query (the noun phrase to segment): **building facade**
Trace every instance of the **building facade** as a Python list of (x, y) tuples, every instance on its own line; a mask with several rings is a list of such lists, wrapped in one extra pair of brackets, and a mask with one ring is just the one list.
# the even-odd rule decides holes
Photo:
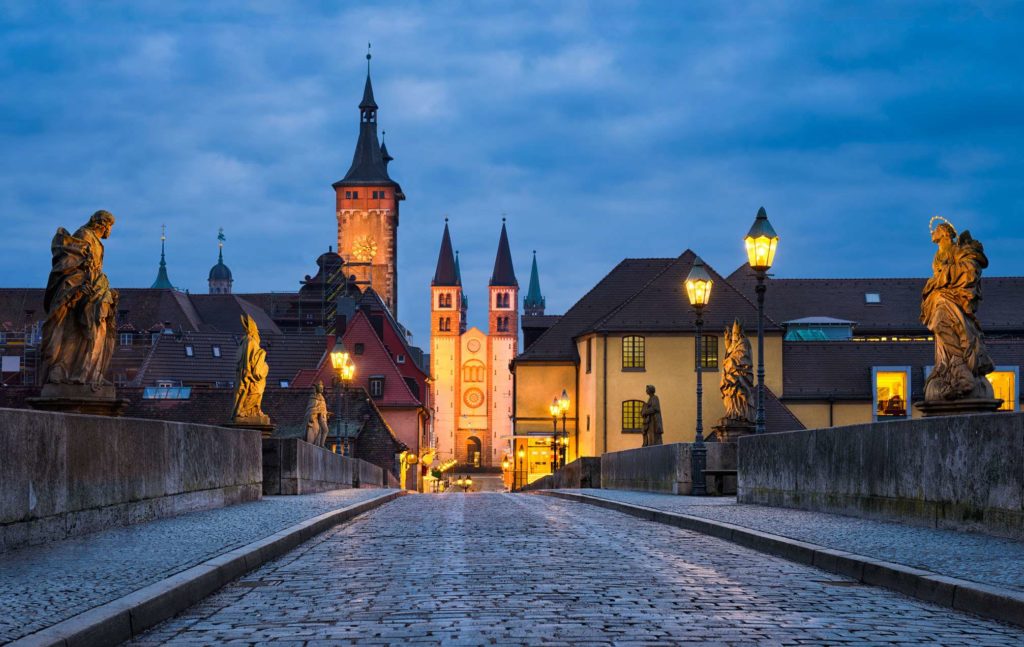
[(461, 464), (474, 467), (496, 467), (507, 452), (512, 433), (512, 375), (509, 367), (518, 351), (518, 283), (515, 276), (506, 227), (502, 224), (495, 264), (489, 284), (488, 329), (486, 333), (475, 327), (466, 328), (467, 302), (464, 298), (459, 266), (453, 251), (449, 229), (446, 221), (434, 278), (431, 284), (431, 400), (434, 410), (433, 428), (439, 460), (455, 459)]

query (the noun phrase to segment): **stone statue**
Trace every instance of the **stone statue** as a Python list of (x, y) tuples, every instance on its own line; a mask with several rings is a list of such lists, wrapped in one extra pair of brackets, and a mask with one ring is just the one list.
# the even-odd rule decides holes
[(649, 397), (647, 401), (643, 406), (641, 410), (641, 414), (643, 421), (643, 446), (662, 445), (663, 429), (662, 417), (659, 398), (655, 393), (655, 387), (647, 384), (646, 391)]
[(63, 228), (58, 228), (51, 244), (52, 264), (44, 299), (46, 317), (42, 337), (42, 356), (44, 364), (44, 390), (46, 385), (88, 385), (94, 392), (109, 384), (103, 377), (112, 355), (116, 338), (116, 309), (119, 293), (112, 289), (103, 271), (104, 247), (102, 240), (109, 237), (115, 220), (111, 213), (101, 210), (94, 213), (86, 224), (79, 228), (73, 235)]
[(324, 394), (324, 387), (322, 382), (318, 382), (313, 387), (305, 410), (306, 434), (306, 439), (308, 443), (324, 448), (329, 431), (328, 420), (328, 410)]
[(925, 397), (924, 410), (929, 404), (963, 400), (983, 401), (982, 410), (993, 410), (998, 407), (991, 384), (985, 376), (994, 370), (994, 365), (986, 350), (981, 329), (975, 314), (981, 298), (981, 271), (989, 265), (981, 242), (974, 240), (967, 230), (958, 235), (950, 222), (937, 216), (930, 224), (939, 219), (945, 221), (931, 228), (933, 242), (939, 245), (932, 264), (933, 276), (927, 281), (922, 294), (921, 320), (932, 333), (935, 341), (935, 367), (924, 384)]
[(725, 412), (722, 424), (731, 421), (749, 423), (755, 419), (752, 403), (753, 379), (751, 345), (739, 321), (734, 321), (732, 327), (726, 329), (724, 334), (725, 351), (720, 380), (720, 391), (722, 396)]
[(245, 336), (241, 341), (236, 354), (236, 387), (232, 422), (237, 425), (244, 426), (249, 424), (265, 426), (270, 424), (269, 417), (260, 409), (265, 388), (269, 367), (266, 361), (266, 352), (260, 346), (260, 336), (255, 321), (248, 315), (241, 316)]

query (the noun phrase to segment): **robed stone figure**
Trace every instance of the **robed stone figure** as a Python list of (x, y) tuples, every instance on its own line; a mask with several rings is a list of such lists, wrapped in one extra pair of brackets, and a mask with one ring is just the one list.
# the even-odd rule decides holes
[(753, 378), (751, 345), (738, 321), (734, 321), (733, 325), (724, 332), (725, 352), (720, 379), (720, 390), (725, 411), (721, 424), (748, 424), (753, 422), (754, 416), (751, 396), (753, 388)]
[(663, 429), (662, 417), (659, 398), (655, 393), (655, 387), (652, 385), (647, 385), (646, 392), (649, 396), (647, 401), (641, 409), (641, 414), (643, 422), (643, 446), (662, 445)]
[(116, 338), (116, 309), (119, 294), (112, 289), (103, 270), (104, 250), (103, 240), (109, 238), (115, 217), (109, 212), (101, 210), (94, 213), (87, 222), (73, 234), (59, 227), (51, 243), (52, 265), (44, 298), (46, 318), (43, 328), (41, 349), (44, 366), (44, 383), (55, 385), (89, 385), (94, 391), (109, 383), (103, 377), (112, 355)]
[(261, 348), (258, 327), (250, 315), (241, 316), (244, 334), (236, 353), (236, 387), (232, 417), (232, 422), (236, 424), (247, 424), (270, 425), (270, 419), (261, 409), (262, 400), (269, 368), (266, 359), (266, 351)]
[(324, 387), (322, 382), (318, 382), (313, 387), (307, 403), (305, 414), (306, 428), (306, 441), (312, 444), (321, 447), (325, 446), (329, 430), (328, 421), (328, 410), (324, 394)]
[(933, 276), (927, 282), (922, 294), (921, 322), (932, 332), (935, 342), (934, 368), (925, 383), (925, 403), (968, 399), (993, 401), (993, 390), (991, 384), (985, 376), (994, 370), (994, 365), (985, 347), (983, 336), (976, 314), (981, 297), (981, 271), (989, 265), (982, 244), (965, 231), (958, 236), (952, 225), (946, 221), (932, 228), (932, 240), (938, 247), (932, 263)]

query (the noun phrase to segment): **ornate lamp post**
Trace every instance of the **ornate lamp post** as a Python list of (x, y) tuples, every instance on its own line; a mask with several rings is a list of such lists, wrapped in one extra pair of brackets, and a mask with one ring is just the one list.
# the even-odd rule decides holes
[(523, 464), (526, 453), (524, 449), (521, 446), (518, 450), (517, 454), (519, 461), (519, 485), (517, 489), (521, 490), (523, 486), (524, 475), (523, 472)]
[[(509, 472), (511, 466), (511, 462), (507, 454), (503, 458), (501, 465), (503, 471), (503, 475), (507, 475)], [(514, 472), (513, 475), (513, 483), (511, 484), (514, 490)]]
[(557, 396), (549, 407), (549, 411), (552, 417), (553, 428), (553, 432), (550, 445), (551, 449), (551, 471), (553, 474), (557, 467), (558, 437), (557, 423), (559, 414), (561, 410)]
[(696, 400), (696, 432), (694, 446), (691, 451), (692, 461), (692, 494), (697, 496), (706, 495), (706, 486), (703, 472), (706, 466), (706, 447), (704, 443), (702, 424), (702, 346), (703, 309), (709, 302), (713, 281), (700, 258), (697, 257), (685, 281), (685, 287), (688, 299), (696, 314), (695, 330)]
[(757, 402), (755, 426), (755, 433), (765, 433), (764, 393), (764, 297), (766, 290), (765, 278), (768, 271), (772, 266), (779, 238), (768, 220), (765, 209), (761, 206), (752, 226), (744, 239), (749, 265), (757, 277), (758, 326), (757, 377)]
[(562, 418), (562, 433), (559, 451), (560, 462), (563, 468), (566, 462), (568, 441), (567, 428), (567, 412), (570, 406), (570, 399), (566, 389), (564, 389), (558, 399), (558, 403)]
[(342, 454), (347, 456), (347, 419), (345, 423), (345, 434), (342, 435), (342, 424), (344, 400), (347, 393), (347, 387), (354, 378), (356, 366), (350, 361), (350, 355), (339, 335), (330, 354), (332, 366), (336, 372), (338, 389), (336, 390), (338, 403), (337, 432), (341, 440)]

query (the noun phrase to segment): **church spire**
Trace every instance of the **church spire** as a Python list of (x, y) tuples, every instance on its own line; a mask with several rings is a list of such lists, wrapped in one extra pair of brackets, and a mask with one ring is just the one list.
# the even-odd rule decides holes
[(167, 272), (165, 257), (166, 225), (162, 225), (161, 242), (161, 255), (159, 265), (158, 276), (150, 288), (161, 289), (174, 289), (169, 279)]
[(545, 308), (545, 300), (541, 292), (539, 281), (539, 275), (536, 254), (536, 250), (534, 250), (528, 292), (524, 300), (524, 312), (528, 315), (543, 315)]
[(448, 220), (446, 217), (444, 230), (434, 278), (432, 282), (432, 286), (457, 286), (461, 285), (458, 268), (453, 251), (448, 224)]
[(515, 276), (505, 222), (504, 216), (502, 219), (502, 225), (494, 267), (489, 284), (491, 286), (513, 287), (518, 287), (518, 283)]
[(378, 106), (374, 97), (369, 65), (372, 57), (368, 50), (367, 56), (367, 75), (362, 99), (359, 105), (360, 117), (360, 130), (351, 166), (344, 178), (332, 185), (336, 188), (343, 186), (399, 186), (388, 176), (387, 163), (377, 133), (377, 116)]

